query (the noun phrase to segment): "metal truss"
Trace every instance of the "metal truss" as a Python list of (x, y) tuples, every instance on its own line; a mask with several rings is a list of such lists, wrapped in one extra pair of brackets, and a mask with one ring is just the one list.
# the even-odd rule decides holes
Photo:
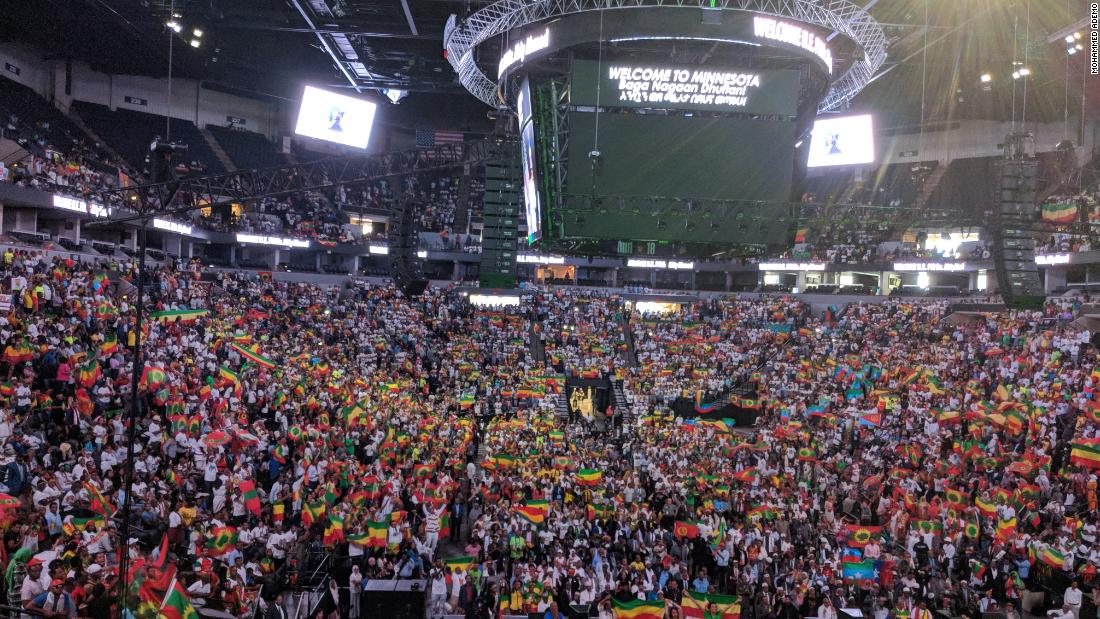
[(566, 15), (590, 11), (660, 7), (687, 8), (719, 8), (732, 11), (744, 11), (785, 18), (815, 25), (848, 37), (862, 50), (862, 57), (855, 60), (844, 74), (835, 79), (819, 107), (819, 113), (840, 109), (864, 88), (886, 59), (886, 39), (880, 24), (861, 7), (847, 0), (716, 0), (622, 0), (498, 0), (459, 22), (454, 14), (449, 18), (444, 28), (444, 44), (450, 63), (469, 92), (490, 106), (498, 106), (495, 82), (486, 76), (477, 65), (473, 54), (478, 45), (493, 37), (530, 24)]
[(254, 201), (259, 199), (372, 181), (385, 178), (459, 167), (488, 160), (492, 154), (493, 145), (488, 139), (377, 155), (325, 159), (312, 162), (176, 180), (102, 192), (101, 199), (106, 203), (133, 205), (134, 216), (119, 211), (120, 217), (112, 217), (115, 222), (140, 220), (156, 215), (168, 215), (222, 204)]

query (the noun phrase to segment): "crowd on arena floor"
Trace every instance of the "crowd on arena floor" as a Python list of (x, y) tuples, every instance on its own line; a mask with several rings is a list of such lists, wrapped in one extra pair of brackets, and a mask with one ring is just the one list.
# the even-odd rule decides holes
[[(294, 588), (315, 557), (326, 555), (341, 588), (380, 578), (426, 578), (430, 613), (559, 612), (571, 603), (592, 603), (604, 617), (622, 603), (662, 606), (667, 616), (689, 616), (710, 603), (720, 617), (836, 617), (836, 608), (861, 608), (877, 617), (925, 618), (932, 607), (975, 616), (993, 605), (1017, 614), (1029, 588), (1053, 587), (1047, 601), (1067, 602), (1062, 619), (1096, 616), (1100, 546), (1096, 541), (1100, 411), (1091, 396), (1100, 385), (1100, 364), (1085, 332), (1073, 330), (1069, 308), (1055, 305), (962, 322), (947, 320), (944, 303), (855, 304), (822, 317), (793, 297), (707, 301), (673, 317), (631, 316), (620, 297), (576, 291), (534, 290), (518, 308), (476, 309), (455, 289), (429, 289), (422, 298), (406, 299), (391, 286), (361, 284), (345, 289), (279, 282), (257, 274), (156, 270), (142, 335), (144, 356), (136, 386), (132, 374), (135, 307), (118, 289), (134, 275), (127, 265), (90, 264), (7, 250), (0, 279), (13, 307), (0, 321), (3, 343), (0, 427), (4, 497), (0, 497), (9, 600), (82, 618), (111, 616), (120, 550), (130, 554), (129, 597), (137, 617), (153, 616), (161, 600), (185, 600), (243, 616), (281, 590)], [(610, 375), (622, 377), (630, 401), (613, 406), (623, 426), (607, 434), (586, 422), (557, 415), (554, 404), (567, 379)], [(136, 428), (131, 540), (119, 539), (130, 396), (136, 389), (141, 406)], [(734, 384), (755, 389), (735, 403), (760, 411), (756, 427), (740, 428), (705, 414)], [(699, 418), (674, 418), (668, 401), (695, 394)], [(338, 611), (359, 618), (358, 594), (341, 598)], [(639, 368), (625, 355), (624, 323), (635, 339)], [(545, 342), (545, 361), (537, 355), (536, 337)]]

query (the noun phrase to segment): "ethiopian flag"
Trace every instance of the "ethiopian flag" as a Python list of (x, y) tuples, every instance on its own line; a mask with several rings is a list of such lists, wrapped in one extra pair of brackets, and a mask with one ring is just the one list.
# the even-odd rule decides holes
[(602, 472), (592, 469), (582, 469), (575, 474), (576, 483), (585, 486), (596, 486), (602, 479)]
[(1078, 210), (1076, 204), (1069, 202), (1061, 202), (1063, 203), (1044, 204), (1041, 208), (1042, 220), (1044, 221), (1060, 223), (1068, 223), (1076, 220)]
[(118, 350), (118, 343), (116, 335), (113, 333), (109, 333), (100, 345), (100, 354), (106, 356), (112, 354)]
[(199, 619), (199, 615), (191, 603), (187, 593), (178, 581), (174, 580), (167, 593), (159, 610), (158, 619)]
[(463, 395), (462, 395), (459, 401), (460, 408), (464, 410), (471, 408), (475, 404), (475, 399), (473, 394), (468, 393)]
[(329, 515), (329, 526), (325, 528), (323, 536), (323, 544), (326, 546), (332, 546), (338, 543), (345, 541), (344, 528), (344, 521), (343, 517), (334, 515)]
[(385, 521), (367, 521), (367, 534), (369, 538), (369, 547), (385, 548), (387, 539), (388, 529), (389, 523)]
[(219, 378), (229, 382), (235, 385), (240, 383), (240, 379), (238, 374), (221, 365), (219, 368)]
[(167, 382), (167, 376), (163, 369), (153, 366), (146, 366), (143, 370), (139, 383), (139, 389), (149, 391), (155, 391)]
[(235, 527), (217, 527), (211, 531), (211, 537), (206, 544), (206, 548), (211, 551), (211, 555), (218, 556), (228, 553), (234, 549), (238, 538), (238, 532)]
[(304, 504), (301, 516), (303, 523), (307, 526), (311, 526), (319, 518), (326, 513), (326, 503), (323, 501), (318, 501), (316, 502), (308, 502)]
[(277, 365), (273, 361), (245, 347), (235, 343), (231, 344), (231, 348), (248, 360), (264, 367), (273, 368)]
[(443, 560), (444, 565), (451, 568), (452, 572), (460, 571), (464, 572), (468, 572), (471, 566), (477, 562), (473, 556), (459, 556), (446, 559)]
[(184, 309), (182, 310), (169, 310), (154, 312), (150, 315), (153, 319), (163, 324), (172, 322), (191, 323), (208, 314), (209, 310), (196, 310)]
[(547, 512), (532, 506), (526, 505), (522, 506), (516, 506), (514, 509), (516, 513), (528, 522), (535, 525), (541, 525), (545, 520)]
[(1094, 439), (1085, 439), (1073, 442), (1070, 454), (1070, 462), (1076, 465), (1087, 468), (1100, 468), (1100, 438)]
[(97, 516), (90, 518), (72, 518), (70, 521), (63, 524), (63, 532), (67, 535), (72, 535), (75, 533), (83, 532), (89, 524), (94, 524), (98, 530), (102, 530), (107, 521), (101, 516)]
[(79, 384), (86, 388), (90, 388), (98, 381), (102, 374), (100, 366), (97, 360), (93, 359), (79, 369), (78, 374)]
[(613, 507), (609, 505), (590, 505), (587, 506), (587, 520), (593, 520), (597, 518), (607, 518), (613, 515), (614, 511)]
[(1048, 546), (1046, 546), (1038, 555), (1039, 560), (1051, 567), (1058, 569), (1063, 569), (1065, 558), (1062, 553)]
[[(682, 598), (682, 614), (685, 619), (739, 619), (741, 611), (740, 597), (734, 595), (712, 594), (703, 594), (695, 592), (690, 592)], [(712, 603), (716, 605), (718, 613), (707, 613), (707, 607)]]
[(616, 619), (661, 619), (664, 617), (665, 607), (664, 601), (655, 601), (633, 600), (625, 602), (613, 598), (613, 612)]

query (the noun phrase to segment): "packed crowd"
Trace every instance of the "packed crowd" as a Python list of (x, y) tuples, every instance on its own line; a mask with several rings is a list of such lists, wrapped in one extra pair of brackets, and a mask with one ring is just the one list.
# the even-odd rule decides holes
[[(640, 366), (633, 368), (624, 352), (626, 309), (618, 296), (535, 290), (516, 308), (476, 309), (455, 289), (433, 289), (407, 300), (389, 286), (359, 284), (343, 289), (277, 282), (255, 275), (157, 269), (142, 331), (144, 366), (134, 381), (130, 344), (136, 339), (132, 299), (117, 296), (120, 282), (133, 278), (129, 265), (87, 264), (8, 250), (0, 275), (13, 307), (0, 321), (3, 345), (0, 423), (3, 495), (0, 499), (9, 600), (28, 608), (91, 618), (111, 616), (120, 575), (136, 617), (155, 616), (158, 604), (207, 606), (245, 617), (299, 583), (316, 556), (330, 555), (332, 575), (352, 593), (338, 595), (340, 611), (359, 618), (361, 583), (380, 578), (426, 578), (430, 613), (559, 613), (569, 604), (590, 604), (604, 617), (625, 606), (659, 607), (669, 617), (689, 616), (709, 604), (719, 616), (836, 616), (836, 608), (860, 607), (878, 617), (921, 617), (932, 607), (964, 614), (1011, 606), (1018, 613), (1029, 589), (1050, 588), (1047, 602), (1078, 618), (1097, 613), (1097, 471), (1100, 467), (1100, 409), (1091, 401), (1100, 370), (1086, 333), (1072, 330), (1070, 306), (995, 315), (961, 324), (946, 320), (944, 304), (857, 304), (821, 317), (793, 298), (727, 299), (701, 303), (673, 317), (629, 316)], [(611, 436), (557, 414), (555, 403), (568, 379), (622, 376), (635, 420)], [(733, 384), (754, 389), (734, 404), (760, 411), (755, 428), (739, 428), (705, 413)], [(128, 432), (136, 432), (131, 540), (119, 539)], [(673, 419), (668, 401), (695, 395), (700, 418)], [(142, 406), (132, 429), (125, 419), (135, 390)], [(129, 554), (129, 573), (119, 575), (120, 550)]]

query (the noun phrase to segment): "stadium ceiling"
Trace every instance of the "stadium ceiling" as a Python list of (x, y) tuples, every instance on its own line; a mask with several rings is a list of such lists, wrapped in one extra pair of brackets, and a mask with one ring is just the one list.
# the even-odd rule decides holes
[[(443, 53), (443, 28), (452, 13), (459, 21), (492, 3), (480, 0), (46, 0), (42, 3), (14, 3), (0, 22), (0, 39), (29, 43), (61, 57), (83, 60), (107, 72), (163, 75), (168, 67), (168, 31), (164, 25), (175, 11), (182, 26), (173, 57), (175, 75), (205, 80), (208, 85), (234, 91), (296, 99), (303, 82), (361, 92), (392, 89), (429, 94), (437, 112), (440, 100), (484, 119), (484, 108), (465, 91)], [(1010, 118), (1014, 89), (1019, 113), (1021, 84), (1011, 79), (1013, 59), (1031, 65), (1029, 118), (1061, 119), (1066, 71), (1077, 76), (1087, 54), (1078, 54), (1067, 63), (1064, 44), (1049, 42), (1049, 37), (1083, 18), (1088, 1), (1084, 0), (855, 0), (882, 25), (887, 38), (888, 59), (868, 87), (851, 103), (854, 109), (875, 109), (891, 125), (960, 118)], [(489, 41), (479, 47), (479, 62), (491, 65), (499, 54), (499, 42)], [(204, 32), (198, 48), (190, 48), (188, 38), (195, 27)], [(1070, 84), (1071, 96), (1080, 96), (1081, 79)], [(994, 81), (982, 85), (979, 76), (991, 72)]]

